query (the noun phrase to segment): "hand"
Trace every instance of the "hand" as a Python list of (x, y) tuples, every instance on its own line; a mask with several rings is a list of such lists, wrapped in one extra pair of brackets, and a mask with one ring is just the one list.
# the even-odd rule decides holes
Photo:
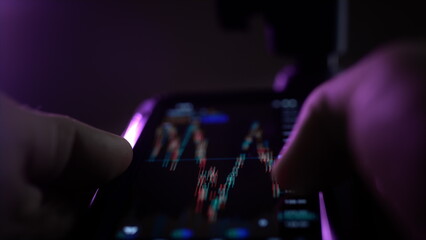
[(408, 239), (426, 239), (426, 233), (426, 45), (422, 43), (401, 43), (387, 46), (375, 52), (348, 70), (320, 86), (309, 96), (304, 105), (288, 143), (283, 149), (274, 167), (273, 172), (281, 187), (301, 192), (309, 192), (326, 188), (337, 183), (353, 170), (358, 171), (377, 198), (394, 218), (403, 228)]
[(87, 208), (94, 190), (102, 184), (112, 179), (124, 171), (128, 166), (132, 158), (132, 150), (128, 142), (120, 137), (91, 127), (68, 117), (43, 113), (20, 106), (11, 100), (0, 94), (0, 239), (43, 239), (58, 238), (65, 235), (72, 226), (79, 209)]

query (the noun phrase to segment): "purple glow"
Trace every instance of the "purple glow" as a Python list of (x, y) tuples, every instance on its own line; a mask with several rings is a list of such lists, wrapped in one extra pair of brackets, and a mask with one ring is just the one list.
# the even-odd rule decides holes
[(286, 66), (282, 69), (276, 74), (275, 79), (273, 85), (273, 90), (276, 92), (280, 92), (284, 91), (292, 77), (294, 76), (297, 70), (295, 66), (293, 65), (289, 65), (287, 66)]
[[(126, 139), (130, 144), (132, 148), (133, 148), (137, 141), (141, 133), (144, 128), (147, 121), (156, 103), (157, 102), (153, 99), (149, 99), (142, 103), (135, 114), (133, 116), (129, 124), (126, 129), (122, 135), (122, 137)], [(99, 187), (94, 194), (89, 205), (90, 208), (93, 204), (95, 200), (99, 190)]]
[(133, 148), (136, 143), (137, 139), (138, 139), (143, 128), (146, 122), (146, 120), (141, 113), (136, 113), (132, 118), (124, 134), (123, 133), (123, 138), (124, 138), (129, 142), (132, 147)]
[(322, 240), (333, 240), (333, 236), (331, 228), (329, 222), (327, 214), (324, 200), (322, 192), (319, 192), (319, 197), (320, 211), (321, 229), (322, 236)]
[(96, 197), (99, 190), (99, 187), (94, 194), (90, 202), (89, 207), (92, 206), (93, 203)]
[(141, 133), (144, 128), (150, 114), (152, 110), (155, 105), (155, 101), (153, 100), (147, 100), (149, 101), (145, 101), (134, 115), (131, 120), (127, 128), (123, 134), (122, 136), (129, 142), (132, 148), (133, 148), (137, 141)]

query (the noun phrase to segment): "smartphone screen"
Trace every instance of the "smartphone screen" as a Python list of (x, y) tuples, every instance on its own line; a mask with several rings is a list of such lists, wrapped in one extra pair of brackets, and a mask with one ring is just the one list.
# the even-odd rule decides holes
[(270, 93), (234, 94), (171, 97), (158, 101), (139, 139), (134, 146), (134, 160), (129, 170), (108, 189), (98, 195), (99, 201), (104, 202), (102, 211), (111, 211), (116, 213), (103, 215), (98, 231), (103, 239), (290, 239), (321, 239), (319, 205), (317, 196), (296, 196), (288, 189), (282, 189), (271, 176), (271, 170), (275, 160), (290, 134), (297, 117), (303, 99)]

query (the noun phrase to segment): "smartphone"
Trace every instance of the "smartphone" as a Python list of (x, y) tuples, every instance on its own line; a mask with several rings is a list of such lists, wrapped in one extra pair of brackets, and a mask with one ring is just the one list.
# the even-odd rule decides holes
[(282, 189), (271, 176), (271, 170), (275, 160), (290, 134), (304, 99), (299, 96), (265, 91), (261, 92), (174, 95), (145, 101), (136, 112), (123, 135), (132, 145), (134, 152), (134, 158), (128, 170), (113, 182), (99, 189), (91, 204), (89, 221), (86, 225), (91, 239), (252, 239), (327, 239), (323, 229), (328, 224), (320, 192), (310, 196), (295, 195), (291, 189)]

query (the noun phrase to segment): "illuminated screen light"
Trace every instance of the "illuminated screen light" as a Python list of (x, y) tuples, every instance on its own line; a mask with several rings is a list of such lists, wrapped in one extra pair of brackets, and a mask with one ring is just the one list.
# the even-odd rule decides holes
[(292, 205), (303, 205), (307, 204), (307, 200), (305, 199), (286, 199), (284, 200), (285, 204)]
[[(133, 148), (137, 141), (146, 123), (147, 119), (146, 117), (145, 119), (141, 113), (136, 113), (132, 118), (127, 128), (123, 134), (123, 138), (127, 140), (131, 146)], [(90, 208), (93, 204), (96, 198), (99, 189), (97, 189), (92, 198), (90, 202), (89, 206)], [(154, 106), (152, 103), (152, 107)]]
[(303, 209), (301, 210), (286, 210), (283, 212), (283, 216), (282, 216), (284, 220), (301, 220), (312, 221), (317, 219), (317, 215), (313, 212)]
[(124, 226), (121, 231), (120, 231), (116, 234), (116, 238), (119, 239), (126, 240), (130, 240), (137, 239), (139, 235), (139, 231), (140, 231), (139, 227), (135, 226)]
[(136, 113), (132, 118), (130, 123), (128, 127), (123, 135), (123, 139), (124, 138), (129, 142), (132, 147), (133, 148), (143, 128), (146, 121), (140, 113)]
[(243, 239), (249, 237), (249, 231), (245, 228), (231, 228), (233, 229), (229, 229), (226, 234), (226, 237), (232, 239)]
[(293, 77), (297, 72), (297, 70), (295, 66), (293, 65), (288, 65), (286, 66), (278, 72), (275, 78), (273, 85), (273, 90), (276, 92), (283, 92), (286, 88)]
[(305, 229), (310, 227), (310, 222), (308, 221), (300, 220), (296, 220), (294, 221), (287, 221), (285, 222), (285, 226), (286, 228), (299, 229)]
[(263, 218), (262, 218), (258, 220), (258, 225), (261, 227), (267, 227), (269, 223), (267, 219)]
[(192, 237), (193, 237), (193, 231), (189, 229), (178, 229), (174, 230), (171, 234), (172, 239), (173, 238), (180, 239), (188, 239)]
[(97, 189), (96, 190), (90, 202), (89, 207), (92, 206), (96, 198), (97, 194), (99, 190), (99, 188)]
[(138, 111), (132, 118), (127, 128), (123, 134), (122, 133), (122, 137), (126, 139), (130, 144), (132, 148), (133, 148), (137, 141), (141, 133), (144, 128), (149, 116), (151, 113), (156, 103), (156, 101), (152, 99), (145, 101), (141, 106)]
[(139, 230), (140, 229), (136, 226), (127, 226), (123, 227), (123, 232), (127, 235), (135, 235)]
[(201, 123), (208, 124), (221, 124), (229, 122), (229, 116), (225, 114), (213, 114), (211, 115), (201, 116)]
[(319, 192), (319, 196), (320, 212), (321, 226), (322, 240), (334, 240), (331, 228), (329, 223), (327, 214), (324, 200), (322, 192)]
[[(149, 99), (144, 102), (143, 103), (139, 108), (137, 113), (133, 116), (128, 126), (122, 135), (122, 137), (128, 141), (133, 149), (141, 133), (144, 128), (147, 121), (156, 103), (157, 102), (153, 99)], [(92, 198), (90, 202), (89, 206), (90, 208), (93, 204), (96, 198), (99, 189), (97, 189)]]
[[(206, 154), (208, 140), (205, 138), (204, 133), (197, 121), (193, 121), (186, 129), (182, 137), (178, 135), (177, 127), (168, 122), (163, 123), (155, 130), (156, 134), (154, 142), (154, 146), (148, 161), (153, 162), (158, 160), (162, 161), (162, 167), (167, 168), (171, 171), (175, 171), (179, 162), (181, 161), (181, 157), (191, 138), (195, 147), (195, 156), (194, 160), (198, 165), (198, 175), (196, 188), (194, 192), (194, 196), (196, 200), (195, 213), (201, 213), (206, 208), (202, 206), (208, 205), (207, 211), (208, 221), (211, 223), (216, 222), (219, 210), (223, 210), (227, 204), (229, 191), (234, 188), (239, 171), (244, 165), (246, 158), (246, 153), (241, 153), (238, 157), (234, 158), (235, 162), (231, 172), (227, 175), (226, 180), (223, 184), (218, 183), (218, 169), (212, 165), (208, 171), (205, 166), (207, 161)], [(266, 174), (271, 172), (274, 160), (273, 153), (269, 147), (268, 141), (263, 140), (262, 129), (258, 121), (254, 121), (251, 126), (241, 146), (241, 151), (245, 152), (249, 150), (251, 146), (255, 145), (258, 156), (257, 158), (264, 167)], [(279, 184), (272, 180), (272, 198), (278, 198), (280, 194)], [(159, 157), (163, 148), (166, 148), (165, 158)]]

